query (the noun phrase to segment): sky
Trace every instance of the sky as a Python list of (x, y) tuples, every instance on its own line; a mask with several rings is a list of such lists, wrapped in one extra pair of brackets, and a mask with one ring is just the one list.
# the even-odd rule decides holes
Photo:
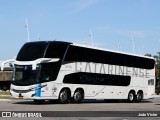
[(86, 44), (91, 45), (93, 40), (93, 46), (108, 49), (131, 53), (140, 54), (151, 54), (156, 55), (160, 50), (160, 0), (0, 0), (0, 60), (5, 60), (15, 58), (18, 52), (23, 45), (28, 41), (26, 25), (26, 20), (27, 18), (29, 33), (29, 41), (48, 41), (52, 40), (63, 41), (67, 41), (82, 44)]

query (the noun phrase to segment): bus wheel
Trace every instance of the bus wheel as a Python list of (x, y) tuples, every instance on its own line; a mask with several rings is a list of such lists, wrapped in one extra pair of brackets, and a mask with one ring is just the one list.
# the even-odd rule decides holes
[(62, 89), (59, 95), (59, 98), (58, 99), (59, 103), (68, 103), (68, 97), (69, 97), (67, 89), (63, 89), (63, 91)]
[(73, 96), (73, 102), (75, 103), (79, 103), (83, 100), (84, 96), (82, 90), (78, 89), (79, 90), (76, 90)]
[(137, 94), (136, 101), (139, 102), (143, 99), (143, 93), (142, 92), (138, 92)]
[(34, 102), (37, 104), (41, 104), (45, 102), (45, 100), (38, 100), (34, 99)]
[(133, 91), (131, 91), (130, 93), (129, 91), (128, 98), (128, 102), (134, 102), (135, 98), (135, 95)]

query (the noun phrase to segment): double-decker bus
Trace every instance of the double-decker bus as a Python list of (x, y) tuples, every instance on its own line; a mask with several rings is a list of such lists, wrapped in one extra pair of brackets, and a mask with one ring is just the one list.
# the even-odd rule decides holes
[[(65, 103), (72, 102), (79, 103), (85, 99), (105, 99), (103, 100), (112, 99), (125, 99), (131, 102), (139, 102), (143, 99), (147, 99), (152, 98), (155, 92), (155, 63), (154, 59), (149, 57), (132, 54), (104, 49), (82, 45), (80, 45), (68, 42), (56, 41), (39, 41), (37, 42), (30, 42), (23, 45), (13, 63), (13, 76), (11, 85), (10, 90), (11, 96), (15, 98), (26, 98), (33, 99), (35, 102), (40, 103), (44, 102), (46, 100), (52, 101), (56, 99), (61, 103)], [(1, 65), (4, 66), (5, 62)]]

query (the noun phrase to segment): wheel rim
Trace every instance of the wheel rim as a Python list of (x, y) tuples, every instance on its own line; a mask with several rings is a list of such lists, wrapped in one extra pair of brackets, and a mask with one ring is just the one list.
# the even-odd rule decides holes
[(137, 96), (137, 101), (140, 101), (142, 98), (142, 94), (138, 93)]
[(134, 97), (133, 93), (130, 93), (128, 98), (129, 98), (130, 101), (133, 101)]
[(61, 92), (60, 95), (60, 99), (63, 103), (64, 102), (66, 101), (68, 97), (67, 92), (66, 90), (65, 90)]
[(82, 95), (80, 91), (77, 91), (74, 96), (74, 100), (77, 101), (81, 101), (82, 97)]

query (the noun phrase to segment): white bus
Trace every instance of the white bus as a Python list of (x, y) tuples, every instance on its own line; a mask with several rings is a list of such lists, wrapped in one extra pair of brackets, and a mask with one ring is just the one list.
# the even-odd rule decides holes
[[(35, 102), (40, 103), (44, 102), (46, 100), (52, 101), (56, 99), (61, 103), (68, 103), (69, 101), (79, 103), (84, 99), (105, 99), (103, 100), (112, 99), (125, 99), (131, 102), (138, 102), (143, 99), (147, 99), (152, 98), (155, 92), (155, 62), (153, 58), (137, 55), (120, 52), (109, 50), (86, 46), (76, 44), (67, 42), (55, 41), (40, 41), (38, 42), (30, 42), (25, 44), (20, 50), (16, 58), (13, 63), (13, 78), (10, 89), (10, 93), (12, 97), (17, 98), (24, 98), (33, 99)], [(1, 65), (4, 66), (5, 62)]]

